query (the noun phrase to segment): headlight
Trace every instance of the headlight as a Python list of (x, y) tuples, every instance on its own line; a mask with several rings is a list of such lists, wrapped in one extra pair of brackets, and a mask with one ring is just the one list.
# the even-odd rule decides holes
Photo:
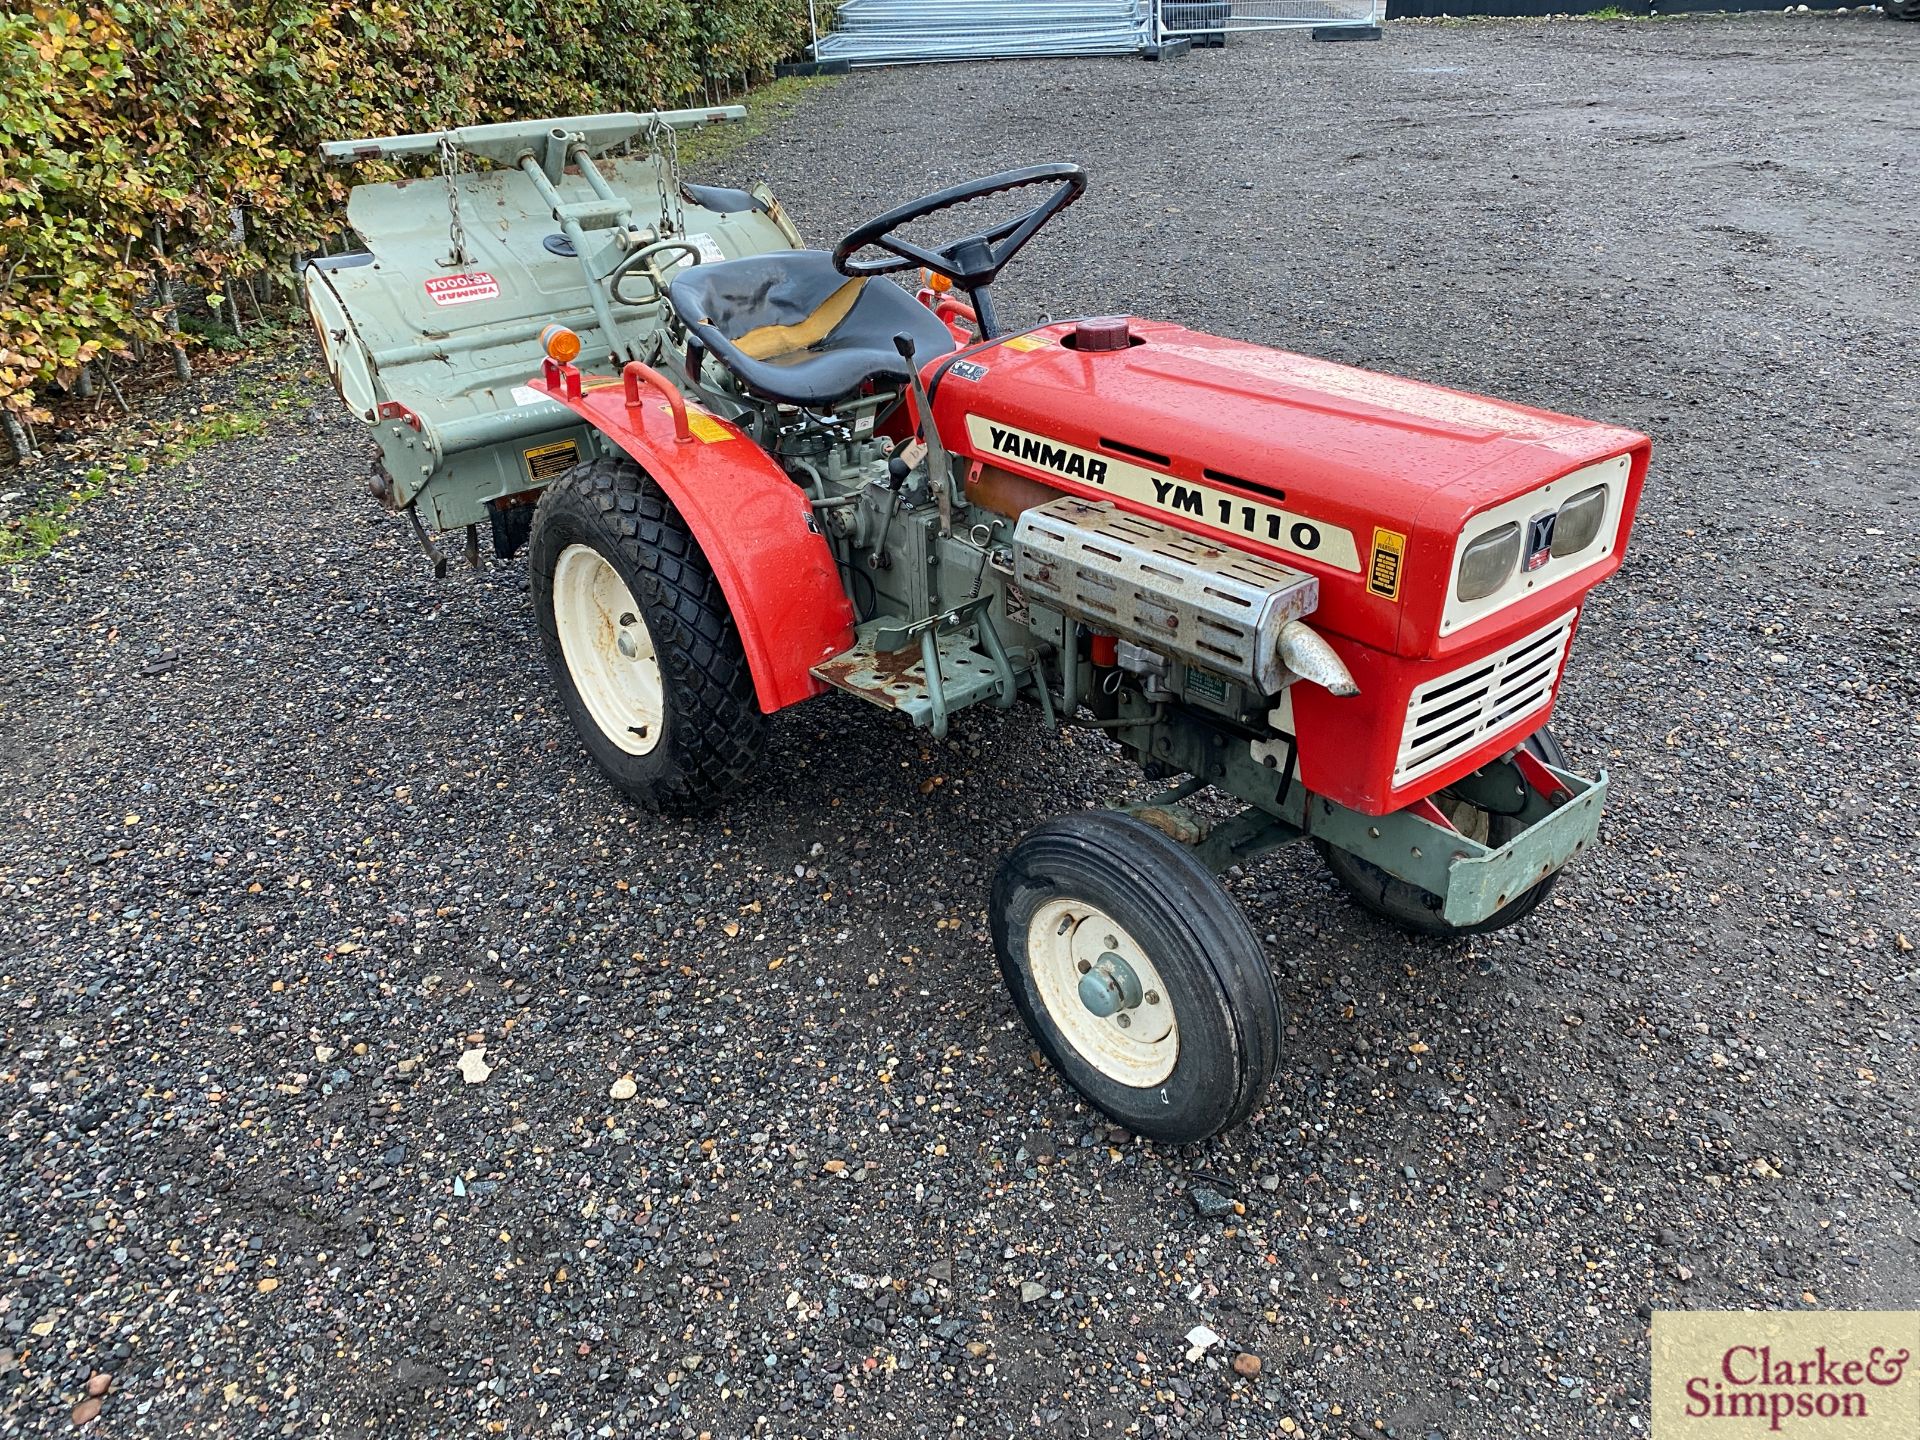
[(1596, 540), (1606, 510), (1608, 493), (1606, 487), (1599, 486), (1584, 491), (1565, 502), (1558, 512), (1552, 544), (1552, 556), (1561, 557), (1579, 554)]
[(1514, 572), (1521, 549), (1521, 526), (1510, 521), (1486, 533), (1469, 545), (1461, 559), (1456, 589), (1458, 599), (1465, 602), (1480, 600), (1496, 592)]

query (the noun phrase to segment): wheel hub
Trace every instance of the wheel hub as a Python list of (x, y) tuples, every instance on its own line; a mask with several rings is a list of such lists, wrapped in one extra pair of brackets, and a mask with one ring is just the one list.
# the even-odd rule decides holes
[(1087, 965), (1077, 988), (1081, 1002), (1094, 1015), (1103, 1018), (1114, 1017), (1143, 1003), (1143, 988), (1136, 973), (1123, 956), (1109, 950)]
[(555, 565), (552, 595), (554, 622), (569, 675), (591, 719), (610, 742), (632, 755), (645, 755), (659, 743), (665, 715), (664, 682), (657, 652), (632, 592), (610, 562), (591, 546), (575, 543), (563, 550)]
[(1074, 1049), (1111, 1079), (1143, 1089), (1161, 1084), (1172, 1071), (1179, 1052), (1179, 1030), (1174, 1010), (1152, 958), (1125, 928), (1096, 906), (1062, 896), (1043, 905), (1029, 923), (1028, 955), (1042, 1003)]

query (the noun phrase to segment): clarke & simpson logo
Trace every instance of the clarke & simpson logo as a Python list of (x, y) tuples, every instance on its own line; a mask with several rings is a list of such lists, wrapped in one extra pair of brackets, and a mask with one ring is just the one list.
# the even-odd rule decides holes
[(1657, 1312), (1653, 1318), (1653, 1440), (1690, 1440), (1694, 1437), (1738, 1440), (1782, 1433), (1808, 1440), (1912, 1440), (1920, 1435), (1920, 1377), (1911, 1374), (1914, 1351), (1920, 1347), (1920, 1312)]

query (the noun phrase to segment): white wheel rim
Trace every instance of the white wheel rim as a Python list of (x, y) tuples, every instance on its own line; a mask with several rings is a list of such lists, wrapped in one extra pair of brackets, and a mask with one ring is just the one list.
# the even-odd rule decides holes
[(641, 611), (624, 580), (602, 554), (591, 546), (575, 543), (561, 553), (554, 572), (553, 611), (561, 650), (574, 686), (599, 731), (629, 755), (647, 755), (660, 741), (664, 712), (663, 679), (654, 644)]
[[(1065, 897), (1044, 902), (1030, 921), (1027, 937), (1028, 964), (1043, 1006), (1073, 1049), (1105, 1077), (1135, 1089), (1161, 1085), (1176, 1067), (1180, 1037), (1172, 998), (1151, 958), (1126, 930), (1096, 906)], [(1138, 1001), (1109, 1015), (1098, 1014), (1083, 997), (1082, 982), (1095, 969), (1109, 975), (1130, 976), (1139, 991)]]

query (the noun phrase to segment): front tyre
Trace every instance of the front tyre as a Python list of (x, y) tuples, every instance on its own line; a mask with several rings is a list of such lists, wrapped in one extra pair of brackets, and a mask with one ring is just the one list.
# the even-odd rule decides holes
[(536, 509), (529, 548), (529, 572), (545, 654), (572, 723), (593, 759), (624, 794), (648, 809), (690, 814), (716, 805), (748, 782), (764, 749), (768, 722), (757, 706), (751, 673), (723, 594), (692, 534), (665, 495), (629, 460), (602, 458), (579, 464), (545, 490)]
[[(1456, 926), (1443, 918), (1443, 898), (1394, 876), (1359, 856), (1316, 839), (1317, 846), (1330, 872), (1355, 902), (1368, 911), (1410, 933), (1433, 936), (1451, 936), (1487, 933), (1513, 925), (1533, 912), (1545, 899), (1558, 879), (1558, 871), (1535, 884), (1486, 919), (1474, 925)], [(1442, 790), (1431, 798), (1457, 831), (1482, 844), (1496, 849), (1514, 838), (1524, 826), (1520, 818), (1493, 813)], [(1547, 765), (1560, 769), (1570, 768), (1565, 751), (1551, 731), (1543, 728), (1523, 742), (1523, 747)]]
[(1278, 1061), (1280, 1006), (1265, 956), (1245, 917), (1209, 871), (1184, 846), (1133, 818), (1114, 811), (1091, 811), (1046, 822), (1023, 837), (999, 869), (993, 890), (992, 932), (1003, 978), (1017, 1009), (1050, 1061), (1087, 1100), (1126, 1129), (1166, 1143), (1194, 1143), (1240, 1123), (1254, 1109)]

